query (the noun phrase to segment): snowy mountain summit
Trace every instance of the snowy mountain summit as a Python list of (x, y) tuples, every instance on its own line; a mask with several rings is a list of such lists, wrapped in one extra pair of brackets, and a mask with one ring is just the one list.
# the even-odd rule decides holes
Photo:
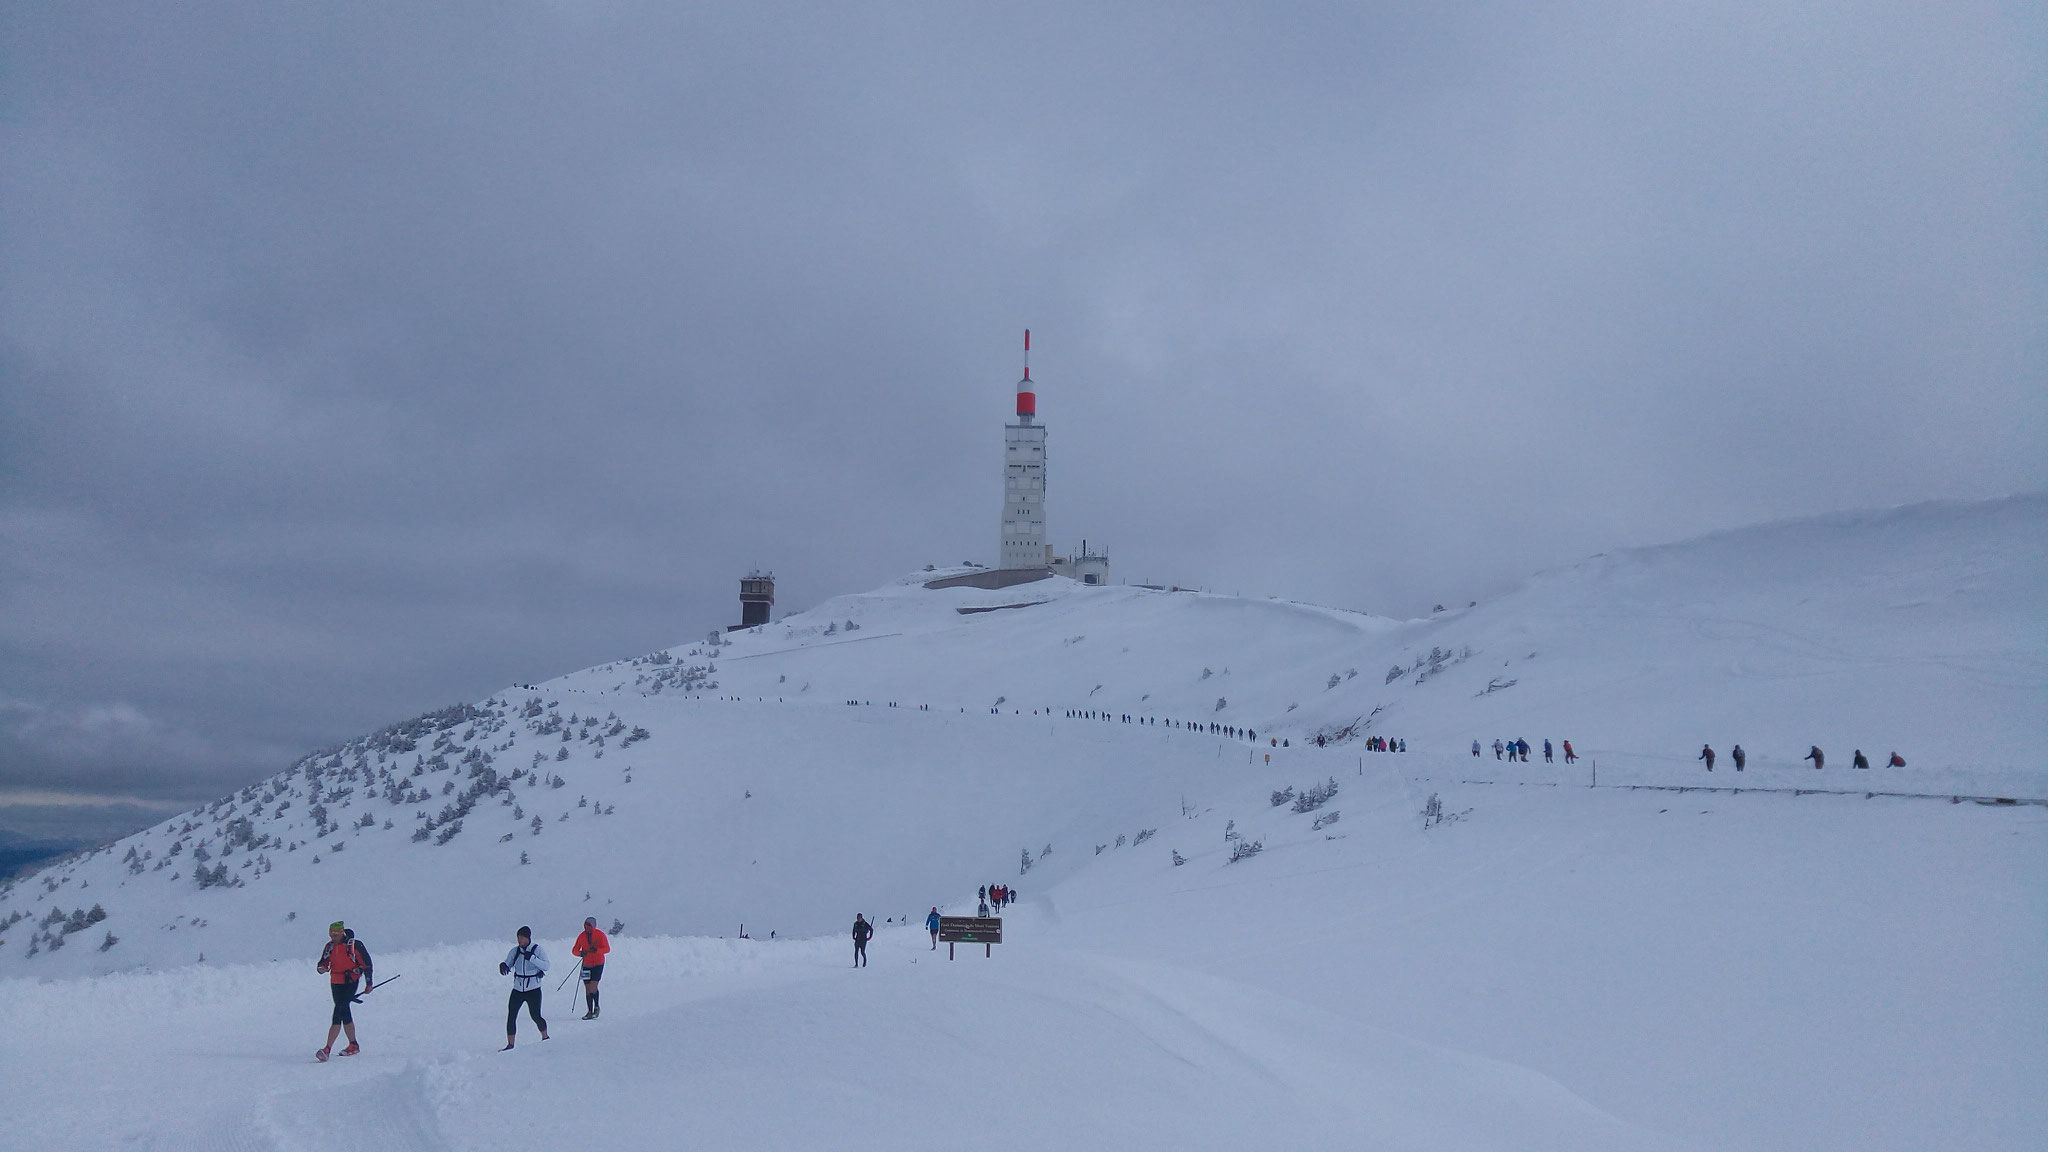
[[(1370, 1127), (1396, 1146), (1662, 1146), (1666, 1137), (1756, 1147), (1919, 1147), (1954, 1083), (1851, 1085), (1839, 1106), (1755, 1083), (1833, 1036), (1862, 1043), (1880, 1071), (1927, 1058), (1926, 1042), (1835, 1019), (1852, 991), (1805, 989), (1803, 1007), (1772, 1015), (1742, 1004), (1747, 970), (1702, 971), (1699, 931), (1813, 964), (1852, 944), (1982, 979), (2042, 1006), (2040, 807), (2048, 788), (2035, 731), (2048, 703), (2048, 496), (1774, 524), (1600, 557), (1538, 576), (1499, 600), (1404, 621), (1282, 601), (1047, 579), (998, 589), (926, 586), (961, 572), (925, 572), (752, 629), (649, 653), (438, 710), (319, 752), (228, 797), (0, 888), (0, 978), (0, 991), (14, 1044), (58, 1026), (65, 997), (212, 970), (287, 997), (337, 917), (420, 977), (393, 997), (495, 987), (464, 965), (530, 922), (559, 956), (586, 914), (613, 933), (620, 971), (668, 975), (737, 997), (761, 981), (830, 1022), (838, 938), (857, 910), (879, 922), (875, 983), (905, 1027), (944, 1028), (931, 1005), (972, 993), (916, 928), (933, 905), (972, 913), (977, 886), (1006, 882), (1022, 890), (991, 996), (1068, 989), (1042, 1019), (995, 1010), (1036, 1093), (1062, 1091), (1056, 1050), (1079, 1034), (1120, 1052), (1119, 1017), (1195, 1068), (1124, 1087), (1192, 1117), (1286, 1114), (1258, 1077), (1336, 1105), (1289, 1120), (1312, 1146), (1345, 1147)], [(2048, 1068), (2038, 1036), (1967, 1023), (1936, 1047), (1995, 1080)], [(482, 1146), (493, 1123), (405, 1082), (420, 1147)], [(1511, 1100), (1512, 1125), (1427, 1124), (1383, 1084), (1410, 1076), (1415, 1100)], [(1858, 900), (1927, 911), (1973, 949), (1885, 935), (1854, 909)], [(1257, 1136), (1218, 1119), (1123, 1130), (1125, 1111), (1104, 1097), (1101, 1122), (1143, 1147), (1146, 1132)], [(1998, 1147), (2042, 1112), (2031, 1103), (1944, 1147)], [(1940, 886), (1974, 883), (1994, 908), (2035, 901), (2016, 921), (1955, 909)], [(833, 1058), (734, 1041), (740, 1067)], [(1730, 1055), (1713, 1035), (1776, 1048), (1768, 1059), (1745, 1051), (1684, 1089), (1669, 1082)], [(1766, 1122), (1712, 1115), (1714, 1092), (1741, 1088)], [(675, 990), (639, 996), (647, 1012), (718, 1013)], [(1579, 1012), (1660, 1016), (1650, 1061), (1635, 1026)], [(249, 1146), (293, 1147), (289, 1122), (264, 1120)], [(761, 1146), (711, 1092), (705, 1107), (735, 1126), (723, 1146)], [(1946, 996), (1920, 980), (1903, 994), (1915, 1013)], [(1013, 1134), (1057, 1135), (1039, 1117), (1017, 1116)], [(905, 1054), (887, 1068), (913, 1079), (932, 1071)], [(1234, 1113), (1209, 1073), (1247, 1093)], [(1536, 749), (1511, 765), (1494, 741)], [(1825, 940), (1792, 928), (1825, 915)], [(1109, 1065), (1151, 1068), (1135, 1051)]]

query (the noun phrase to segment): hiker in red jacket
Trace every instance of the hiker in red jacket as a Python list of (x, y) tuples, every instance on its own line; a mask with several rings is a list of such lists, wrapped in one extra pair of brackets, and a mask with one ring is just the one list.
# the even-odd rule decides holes
[(326, 1044), (315, 1053), (316, 1060), (324, 1062), (328, 1059), (337, 1035), (345, 1030), (349, 1043), (340, 1055), (351, 1056), (360, 1052), (350, 1007), (357, 994), (358, 980), (373, 983), (371, 961), (367, 950), (354, 940), (341, 920), (330, 924), (328, 942), (323, 948), (315, 970), (329, 977), (333, 1008)]
[(599, 985), (609, 947), (608, 937), (597, 927), (595, 917), (586, 917), (582, 931), (572, 946), (572, 954), (579, 958), (582, 965), (582, 977), (587, 1009), (584, 1020), (593, 1020), (599, 1017)]

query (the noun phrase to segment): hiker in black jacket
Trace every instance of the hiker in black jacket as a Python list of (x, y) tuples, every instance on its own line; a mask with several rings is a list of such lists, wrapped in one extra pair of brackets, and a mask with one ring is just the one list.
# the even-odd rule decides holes
[(866, 966), (866, 946), (873, 933), (872, 925), (864, 919), (864, 915), (857, 913), (856, 920), (852, 928), (852, 935), (855, 951), (854, 967)]

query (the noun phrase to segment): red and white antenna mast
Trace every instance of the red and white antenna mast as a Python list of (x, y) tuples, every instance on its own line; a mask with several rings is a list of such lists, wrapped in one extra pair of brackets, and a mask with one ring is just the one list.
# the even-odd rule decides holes
[(1022, 423), (1029, 424), (1035, 415), (1035, 387), (1029, 375), (1030, 332), (1027, 328), (1024, 333), (1024, 366), (1023, 377), (1018, 383), (1016, 395), (1016, 413)]

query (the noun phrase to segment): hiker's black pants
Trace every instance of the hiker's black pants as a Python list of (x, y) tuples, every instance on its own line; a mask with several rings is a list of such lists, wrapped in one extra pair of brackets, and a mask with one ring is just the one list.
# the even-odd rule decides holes
[(543, 1033), (547, 1032), (548, 1025), (541, 1012), (542, 998), (542, 989), (536, 988), (526, 991), (513, 991), (509, 998), (506, 1030), (509, 1038), (516, 1033), (516, 1024), (520, 1006), (524, 1003), (536, 1027)]
[(330, 985), (334, 1005), (331, 1020), (331, 1026), (340, 1026), (352, 1023), (351, 1003), (357, 992), (357, 981), (352, 979), (344, 983)]

